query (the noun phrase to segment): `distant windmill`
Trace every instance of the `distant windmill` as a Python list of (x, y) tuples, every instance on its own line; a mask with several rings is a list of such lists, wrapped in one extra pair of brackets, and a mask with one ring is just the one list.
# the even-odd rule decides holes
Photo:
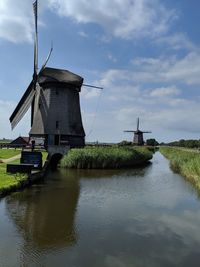
[[(52, 47), (46, 60), (38, 73), (38, 29), (37, 25), (38, 13), (38, 1), (36, 0), (33, 4), (34, 15), (35, 19), (35, 31), (34, 54), (34, 67), (33, 78), (10, 118), (12, 129), (15, 127), (31, 106), (31, 129), (29, 134), (31, 139), (42, 138), (47, 149), (53, 146), (61, 146), (80, 147), (85, 145), (85, 134), (82, 122), (79, 95), (82, 84), (84, 87), (83, 78), (67, 70), (58, 69), (46, 67), (48, 61), (51, 55), (53, 49)], [(84, 85), (87, 86), (101, 89), (103, 88), (89, 85)]]
[(144, 145), (143, 133), (151, 133), (151, 131), (143, 131), (139, 130), (139, 117), (137, 120), (137, 130), (126, 130), (123, 132), (129, 132), (134, 133), (133, 144), (138, 145)]

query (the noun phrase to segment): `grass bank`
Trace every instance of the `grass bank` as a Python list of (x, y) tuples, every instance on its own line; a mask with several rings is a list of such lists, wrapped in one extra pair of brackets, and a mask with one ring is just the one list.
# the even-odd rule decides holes
[[(0, 197), (4, 196), (9, 193), (20, 189), (23, 188), (29, 184), (28, 175), (26, 174), (15, 174), (7, 173), (6, 170), (6, 164), (0, 162)], [(17, 154), (15, 154), (15, 150), (13, 149), (14, 150), (11, 149), (6, 155), (5, 151), (9, 151), (6, 149), (1, 149), (0, 152), (0, 159), (2, 158), (7, 159), (16, 155), (22, 152), (18, 150)], [(43, 163), (44, 163), (46, 159), (48, 154), (46, 151), (42, 151)], [(20, 163), (20, 159), (16, 159), (11, 162), (12, 164), (16, 164)]]
[(27, 174), (10, 174), (6, 173), (6, 164), (2, 164), (4, 163), (0, 164), (0, 197), (4, 195), (8, 192), (14, 191), (21, 187), (23, 183), (27, 180), (28, 177)]
[(169, 159), (171, 167), (175, 172), (179, 173), (183, 176), (195, 186), (200, 193), (200, 154), (195, 151), (188, 150), (190, 151), (180, 149), (178, 148), (162, 147), (161, 146), (160, 151), (167, 159)]
[(152, 153), (147, 148), (141, 147), (119, 147), (115, 146), (107, 147), (101, 147), (87, 147), (80, 149), (71, 149), (68, 154), (63, 157), (61, 161), (61, 167), (67, 168), (90, 169), (108, 169), (128, 167), (144, 164), (149, 161), (152, 157)]

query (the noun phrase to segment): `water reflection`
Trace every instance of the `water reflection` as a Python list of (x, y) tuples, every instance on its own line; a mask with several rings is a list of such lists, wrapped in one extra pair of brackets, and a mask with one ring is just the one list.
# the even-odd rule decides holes
[(61, 168), (60, 172), (65, 176), (68, 176), (73, 177), (80, 180), (80, 179), (84, 178), (89, 179), (96, 179), (101, 178), (99, 179), (106, 178), (111, 179), (116, 176), (117, 177), (139, 176), (142, 177), (146, 175), (146, 174), (152, 166), (152, 163), (150, 162), (145, 165), (145, 166), (133, 168), (117, 169), (77, 169), (79, 170), (74, 169), (62, 170)]
[(31, 188), (25, 190), (11, 195), (5, 199), (6, 207), (8, 215), (17, 227), (18, 231), (22, 236), (24, 241), (23, 248), (23, 254), (30, 255), (29, 247), (32, 251), (34, 246), (34, 253), (38, 253), (42, 250), (57, 249), (55, 250), (73, 246), (77, 243), (78, 237), (78, 233), (75, 224), (75, 220), (80, 191), (80, 181), (86, 179), (92, 180), (101, 179), (107, 179), (117, 177), (127, 177), (135, 175), (142, 177), (144, 176), (151, 164), (146, 165), (148, 166), (135, 169), (113, 170), (62, 170), (55, 172), (49, 173), (45, 180), (47, 182), (35, 185)]
[[(170, 267), (174, 266), (185, 267), (190, 266), (195, 267), (199, 266), (200, 256), (198, 250), (200, 243), (199, 227), (200, 223), (200, 203), (191, 186), (186, 183), (182, 177), (170, 171), (167, 161), (158, 153), (155, 157), (153, 163), (143, 168), (118, 170), (64, 170), (50, 174), (44, 183), (5, 198), (5, 203), (7, 214), (14, 224), (20, 237), (18, 237), (18, 249), (14, 256), (20, 255), (17, 266), (56, 266), (84, 267), (88, 266), (101, 267)], [(13, 259), (11, 264), (6, 266), (15, 266)], [(0, 256), (0, 267), (2, 262)]]
[(52, 173), (47, 177), (48, 181), (48, 186), (44, 184), (37, 185), (32, 188), (19, 193), (14, 194), (6, 198), (6, 206), (8, 213), (16, 225), (20, 233), (23, 234), (24, 241), (30, 242), (38, 249), (59, 248), (74, 245), (77, 241), (77, 235), (74, 222), (79, 195), (80, 191), (79, 180), (69, 175), (67, 175), (64, 180), (62, 174), (58, 173)]

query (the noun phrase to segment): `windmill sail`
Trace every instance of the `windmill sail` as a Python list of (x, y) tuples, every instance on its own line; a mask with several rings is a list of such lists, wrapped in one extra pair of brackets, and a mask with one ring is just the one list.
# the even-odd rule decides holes
[(47, 57), (43, 65), (42, 66), (42, 67), (40, 71), (41, 73), (43, 71), (47, 64), (50, 58), (51, 54), (53, 50), (53, 42), (51, 45), (51, 48)]
[(139, 117), (137, 120), (137, 132), (139, 129)]
[(38, 1), (36, 0), (33, 4), (33, 9), (35, 21), (35, 32), (34, 51), (34, 69), (33, 78), (30, 84), (21, 99), (10, 118), (11, 126), (13, 130), (14, 128), (26, 113), (30, 106), (32, 106), (31, 117), (31, 121), (33, 118), (34, 106), (37, 82), (38, 76), (37, 71), (38, 73), (38, 22), (37, 24), (38, 16)]
[(38, 25), (37, 21), (38, 15), (38, 4), (37, 0), (33, 3), (33, 8), (35, 20), (35, 34), (34, 51), (34, 72), (33, 77), (36, 81), (37, 76), (38, 66)]
[(31, 105), (32, 102), (35, 95), (35, 91), (33, 86), (34, 84), (32, 80), (31, 82), (21, 99), (11, 116), (10, 119), (12, 129), (14, 129), (14, 128), (22, 118), (25, 114)]

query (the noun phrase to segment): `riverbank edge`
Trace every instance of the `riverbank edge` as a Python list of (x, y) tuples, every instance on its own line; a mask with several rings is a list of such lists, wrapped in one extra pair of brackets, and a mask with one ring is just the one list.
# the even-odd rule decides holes
[(19, 183), (15, 185), (11, 186), (7, 188), (0, 189), (0, 199), (3, 198), (8, 195), (15, 192), (20, 191), (36, 183), (45, 177), (45, 176), (49, 169), (49, 159), (47, 156), (47, 158), (41, 171), (40, 171), (33, 173), (29, 174), (26, 179), (19, 181)]
[(90, 148), (86, 147), (86, 148), (77, 149), (73, 149), (66, 155), (62, 159), (60, 164), (61, 168), (87, 169), (113, 169), (128, 168), (140, 166), (147, 164), (153, 157), (153, 153), (150, 149), (142, 147), (143, 148), (135, 147), (98, 147)]
[(197, 190), (200, 194), (200, 154), (195, 151), (191, 151), (181, 150), (180, 148), (160, 147), (159, 152), (165, 157), (169, 160), (171, 169), (182, 176), (193, 185)]

